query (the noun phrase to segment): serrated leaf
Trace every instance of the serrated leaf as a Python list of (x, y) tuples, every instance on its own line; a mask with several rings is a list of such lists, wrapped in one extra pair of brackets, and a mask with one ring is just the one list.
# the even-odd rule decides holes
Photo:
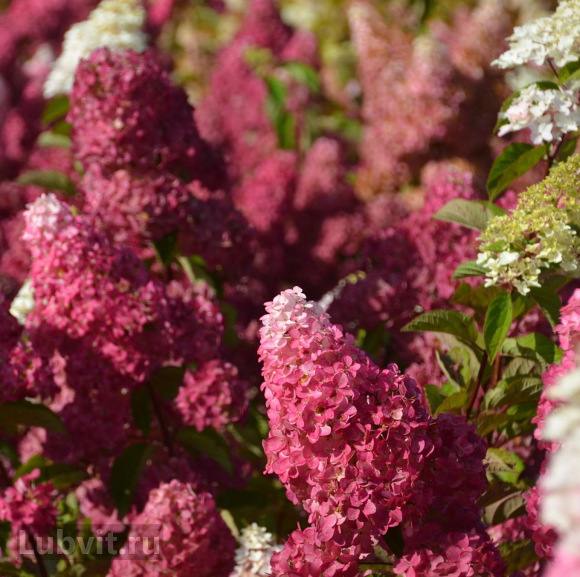
[(502, 500), (484, 509), (484, 521), (485, 521), (492, 525), (496, 525), (510, 519), (515, 518), (525, 513), (525, 502), (521, 490), (519, 490), (507, 496)]
[(321, 86), (317, 71), (315, 69), (304, 63), (299, 61), (287, 61), (282, 66), (294, 80), (307, 86), (311, 92), (316, 93), (320, 92), (320, 88)]
[(469, 362), (469, 357), (465, 349), (461, 349), (462, 352), (456, 349), (455, 351), (449, 351), (449, 353), (444, 353), (436, 349), (436, 355), (439, 366), (446, 377), (449, 381), (457, 383), (461, 388), (465, 388), (471, 375), (468, 364)]
[(479, 436), (484, 437), (508, 422), (510, 419), (509, 415), (505, 414), (490, 413), (484, 412), (477, 416), (474, 422)]
[(68, 176), (60, 172), (52, 170), (29, 170), (18, 177), (16, 181), (18, 184), (39, 186), (49, 191), (58, 191), (71, 196), (76, 194), (76, 188), (74, 184)]
[(210, 428), (206, 428), (203, 432), (198, 432), (195, 427), (183, 427), (177, 432), (176, 441), (178, 442), (190, 451), (207, 456), (222, 466), (230, 475), (233, 474), (233, 470), (228, 446), (223, 438), (217, 432)]
[(530, 297), (537, 303), (549, 322), (553, 328), (560, 322), (560, 310), (562, 306), (562, 303), (556, 291), (549, 287), (543, 286), (541, 287), (531, 287), (529, 293)]
[(486, 458), (486, 470), (489, 475), (493, 475), (497, 477), (501, 480), (508, 483), (513, 484), (517, 483), (520, 475), (523, 471), (525, 466), (521, 458), (516, 454), (504, 449), (488, 448)]
[(510, 361), (503, 371), (502, 376), (506, 379), (518, 376), (520, 377), (529, 376), (529, 377), (536, 376), (541, 376), (542, 372), (541, 368), (538, 363), (534, 360), (518, 357), (516, 357)]
[(453, 275), (452, 280), (458, 280), (464, 278), (481, 276), (485, 276), (486, 272), (485, 266), (478, 264), (475, 260), (471, 260), (460, 264), (456, 269)]
[(54, 432), (63, 434), (67, 434), (66, 430), (59, 416), (46, 406), (28, 401), (18, 401), (16, 402), (10, 402), (0, 405), (0, 426), (9, 433), (13, 432), (15, 427), (22, 425), (32, 427), (39, 427)]
[(476, 201), (471, 201), (464, 199), (453, 199), (440, 209), (433, 217), (438, 220), (459, 224), (468, 228), (483, 231), (486, 229), (488, 221), (495, 216), (491, 210), (484, 205)]
[(470, 316), (460, 311), (452, 310), (437, 310), (424, 313), (414, 319), (404, 327), (402, 328), (402, 332), (441, 332), (451, 334), (467, 342), (474, 343), (478, 341), (478, 333), (473, 320)]
[(501, 288), (494, 286), (487, 287), (481, 286), (474, 288), (466, 282), (462, 282), (457, 288), (451, 299), (451, 303), (459, 304), (468, 307), (481, 314), (485, 314), (494, 298), (501, 292)]
[(132, 445), (126, 448), (120, 456), (116, 458), (113, 464), (110, 480), (110, 487), (112, 496), (120, 518), (124, 517), (129, 511), (141, 472), (147, 462), (153, 451), (153, 447), (149, 444), (142, 443)]
[(563, 354), (562, 350), (546, 337), (537, 333), (533, 333), (514, 339), (509, 338), (505, 340), (502, 346), (502, 354), (509, 356), (527, 358), (541, 363), (543, 367), (559, 362), (562, 358)]
[(533, 146), (526, 143), (513, 143), (505, 148), (500, 155), (495, 161), (490, 172), (487, 183), (487, 188), (490, 200), (494, 200), (515, 180), (523, 175), (534, 166), (543, 159), (547, 152), (547, 145)]
[(131, 404), (133, 420), (136, 426), (147, 436), (150, 431), (152, 416), (150, 393), (147, 386), (141, 386), (133, 391), (131, 397)]
[(503, 291), (496, 295), (489, 306), (485, 321), (483, 332), (485, 346), (488, 353), (490, 363), (493, 363), (494, 359), (506, 337), (512, 321), (512, 307), (510, 294)]
[(484, 408), (496, 408), (507, 405), (537, 401), (543, 389), (543, 383), (541, 378), (537, 376), (525, 375), (517, 375), (505, 379), (499, 382), (494, 389), (487, 392), (485, 396), (484, 404)]
[(463, 408), (467, 401), (468, 395), (466, 391), (462, 390), (455, 393), (445, 399), (438, 407), (434, 415), (439, 415), (439, 414), (453, 411), (457, 411)]
[(538, 557), (535, 551), (535, 543), (530, 539), (522, 541), (507, 541), (500, 544), (499, 547), (503, 560), (507, 563), (506, 575), (511, 575), (534, 564), (538, 561)]

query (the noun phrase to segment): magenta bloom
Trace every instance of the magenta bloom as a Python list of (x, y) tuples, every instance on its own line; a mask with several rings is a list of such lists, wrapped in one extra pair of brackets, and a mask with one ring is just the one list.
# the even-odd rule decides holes
[(19, 478), (12, 487), (5, 489), (0, 495), (0, 521), (9, 521), (12, 525), (13, 536), (21, 529), (27, 529), (35, 536), (41, 536), (46, 535), (50, 528), (54, 526), (59, 510), (55, 507), (56, 493), (53, 486), (50, 482), (42, 483), (35, 482), (40, 474), (40, 469), (35, 469), (34, 471)]
[(311, 525), (306, 531), (296, 530), (272, 562), (275, 577), (302, 575), (346, 576), (357, 575), (357, 563), (373, 554), (373, 547), (392, 528), (400, 524), (406, 541), (400, 568), (408, 575), (421, 575), (410, 571), (438, 556), (440, 568), (429, 575), (488, 576), (500, 577), (504, 568), (498, 553), (481, 524), (481, 511), (475, 502), (487, 486), (484, 463), (486, 444), (463, 418), (443, 414), (435, 421), (426, 414), (416, 383), (392, 365), (381, 371), (339, 326), (333, 324), (317, 303), (307, 301), (299, 287), (283, 292), (266, 305), (259, 350), (270, 429), (264, 448), (268, 459), (266, 472), (278, 474), (291, 501), (304, 507)]
[(227, 577), (233, 569), (236, 541), (217, 510), (212, 496), (207, 493), (195, 493), (191, 486), (174, 480), (169, 483), (164, 483), (150, 493), (149, 499), (142, 513), (135, 518), (128, 539), (128, 545), (145, 546), (148, 538), (157, 545), (157, 551), (148, 555), (139, 555), (138, 549), (133, 559), (114, 559), (108, 577), (162, 577), (168, 575), (176, 577)]

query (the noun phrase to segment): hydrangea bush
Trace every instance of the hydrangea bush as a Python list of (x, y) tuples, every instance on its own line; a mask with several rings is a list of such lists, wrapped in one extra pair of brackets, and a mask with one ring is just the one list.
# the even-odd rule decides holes
[(580, 119), (580, 9), (577, 1), (544, 2), (380, 0), (259, 0), (179, 2), (174, 0), (0, 0), (0, 577), (379, 577), (548, 577), (580, 575), (580, 376), (577, 369), (580, 329), (580, 154), (576, 154)]

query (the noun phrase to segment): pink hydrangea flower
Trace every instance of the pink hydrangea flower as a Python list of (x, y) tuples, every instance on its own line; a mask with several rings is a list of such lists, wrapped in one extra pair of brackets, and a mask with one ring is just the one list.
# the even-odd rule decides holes
[(59, 512), (55, 505), (56, 493), (53, 486), (50, 482), (36, 482), (40, 475), (40, 470), (36, 469), (30, 473), (21, 477), (15, 482), (13, 487), (9, 487), (0, 494), (0, 520), (11, 522), (13, 536), (21, 529), (29, 530), (34, 536), (44, 536), (55, 523)]
[(221, 431), (227, 424), (237, 422), (244, 413), (247, 407), (246, 391), (248, 387), (246, 383), (239, 378), (237, 368), (230, 363), (219, 360), (211, 360), (195, 371), (187, 371), (184, 378), (184, 382), (175, 401), (183, 421), (187, 425), (194, 425), (199, 432), (208, 426)]
[(195, 493), (190, 485), (175, 480), (168, 483), (164, 483), (150, 493), (149, 499), (142, 513), (135, 518), (128, 539), (128, 544), (145, 545), (148, 537), (153, 539), (157, 549), (151, 557), (138, 555), (132, 559), (114, 558), (108, 577), (161, 577), (168, 574), (178, 577), (187, 577), (194, 575), (201, 577), (228, 577), (234, 566), (234, 557), (236, 546), (236, 541), (217, 510), (212, 496), (207, 493)]

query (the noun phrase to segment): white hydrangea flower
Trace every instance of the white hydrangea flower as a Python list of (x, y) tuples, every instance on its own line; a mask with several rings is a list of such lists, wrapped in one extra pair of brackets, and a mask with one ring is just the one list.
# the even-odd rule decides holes
[(540, 65), (546, 64), (549, 60), (559, 67), (576, 60), (580, 57), (580, 3), (576, 0), (563, 0), (559, 5), (554, 14), (528, 22), (521, 26), (515, 28), (513, 35), (508, 38), (510, 48), (496, 60), (492, 63), (499, 68), (510, 68), (530, 62)]
[(580, 369), (571, 372), (560, 379), (557, 384), (551, 387), (547, 391), (547, 396), (552, 399), (577, 403), (580, 404)]
[[(572, 429), (568, 431), (560, 447), (550, 458), (546, 472), (539, 480), (540, 489), (542, 494), (540, 515), (543, 523), (555, 527), (560, 533), (561, 538), (565, 540), (567, 536), (580, 533), (580, 427), (577, 423)], [(559, 420), (562, 416), (561, 411), (556, 409), (546, 420), (546, 426), (551, 421)], [(580, 406), (574, 405), (575, 410), (580, 411)]]
[(236, 550), (235, 559), (236, 565), (229, 577), (264, 577), (271, 574), (271, 566), (270, 561), (273, 554), (282, 549), (282, 545), (275, 545), (271, 534), (264, 528), (252, 523), (251, 525), (242, 530), (239, 540), (241, 546)]
[(62, 53), (58, 59), (44, 86), (44, 94), (47, 99), (60, 94), (67, 94), (71, 91), (77, 66), (82, 58), (86, 58), (96, 49), (105, 46), (117, 51), (129, 49), (139, 53), (146, 49), (147, 37), (142, 30), (146, 19), (146, 12), (139, 0), (103, 0), (96, 9), (92, 12), (87, 20), (73, 25), (65, 36)]
[(34, 295), (34, 291), (30, 279), (27, 279), (14, 299), (11, 304), (9, 313), (17, 319), (20, 325), (24, 325), (29, 314), (33, 311), (35, 306)]
[(548, 393), (550, 397), (563, 401), (564, 405), (556, 409), (547, 417), (543, 431), (544, 438), (561, 442), (558, 448), (550, 457), (546, 471), (540, 478), (539, 485), (541, 493), (540, 510), (540, 517), (543, 523), (555, 527), (559, 533), (560, 545), (580, 544), (580, 472), (580, 369), (576, 369), (561, 379)]
[(498, 136), (528, 128), (531, 130), (531, 140), (535, 145), (560, 139), (564, 135), (577, 130), (580, 126), (580, 109), (577, 105), (575, 92), (565, 89), (547, 89), (543, 90), (534, 84), (522, 90), (520, 94), (512, 101), (506, 111), (500, 113), (500, 119), (504, 119), (508, 122), (499, 128)]
[(519, 253), (515, 252), (505, 251), (496, 256), (489, 252), (484, 251), (478, 254), (477, 263), (483, 266), (486, 270), (486, 277), (484, 285), (487, 287), (503, 283), (510, 284), (516, 288), (521, 295), (527, 295), (532, 287), (540, 287), (539, 276), (542, 272), (538, 262), (534, 259), (523, 256)]

